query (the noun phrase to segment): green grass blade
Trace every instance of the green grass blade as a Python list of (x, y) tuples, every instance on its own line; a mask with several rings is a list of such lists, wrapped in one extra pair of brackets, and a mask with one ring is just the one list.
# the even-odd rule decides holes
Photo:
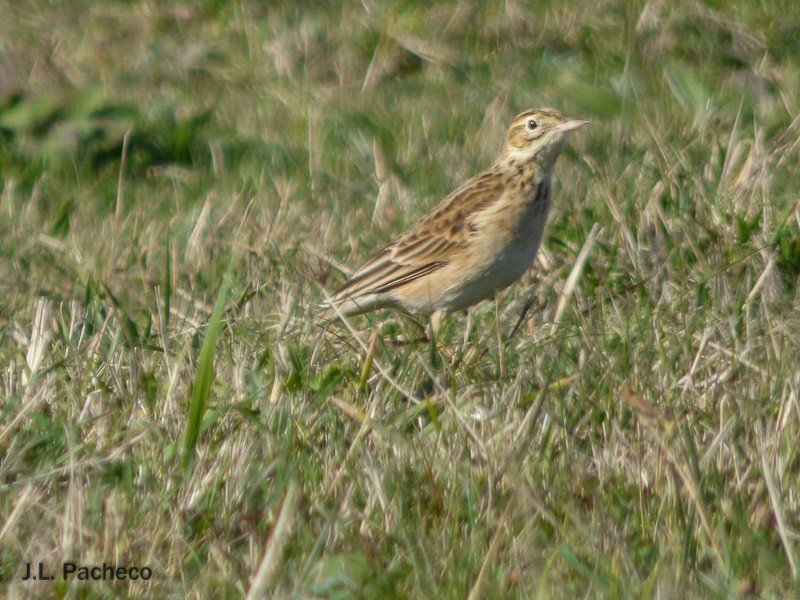
[(227, 274), (218, 295), (214, 309), (208, 324), (207, 332), (202, 344), (192, 387), (192, 395), (187, 424), (184, 436), (183, 453), (183, 464), (185, 468), (189, 467), (194, 460), (196, 446), (200, 433), (202, 420), (206, 410), (207, 401), (210, 396), (213, 379), (214, 360), (216, 343), (223, 325), (223, 312), (230, 294), (230, 288)]

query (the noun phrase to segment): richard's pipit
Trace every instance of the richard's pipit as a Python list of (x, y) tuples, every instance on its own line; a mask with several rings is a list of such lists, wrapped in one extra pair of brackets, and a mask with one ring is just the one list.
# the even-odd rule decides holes
[(392, 308), (411, 314), (429, 315), (441, 311), (450, 312), (468, 307), (491, 296), (520, 278), (532, 263), (540, 245), (550, 205), (552, 168), (570, 132), (586, 124), (585, 120), (571, 119), (552, 109), (527, 110), (515, 117), (510, 126), (501, 153), (489, 169), (472, 178), (450, 194), (433, 210), (364, 265), (322, 305), (326, 317), (334, 316), (337, 312), (349, 316), (383, 308)]

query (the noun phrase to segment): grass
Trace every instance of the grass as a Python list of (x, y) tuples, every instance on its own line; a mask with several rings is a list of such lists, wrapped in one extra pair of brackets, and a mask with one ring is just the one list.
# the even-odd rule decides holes
[[(798, 142), (800, 5), (795, 2), (578, 2), (312, 3), (302, 10), (290, 2), (6, 2), (0, 3), (0, 334), (0, 586), (7, 597), (88, 597), (466, 598), (788, 598), (800, 595), (800, 375)], [(492, 161), (510, 117), (530, 106), (550, 106), (589, 120), (559, 161), (545, 244), (530, 274), (501, 296), (443, 321), (436, 349), (387, 342), (415, 331), (389, 313), (325, 331), (310, 322), (315, 306), (345, 275), (462, 181)], [(21, 581), (26, 562), (42, 562), (55, 572), (64, 561), (151, 567), (149, 581)]]

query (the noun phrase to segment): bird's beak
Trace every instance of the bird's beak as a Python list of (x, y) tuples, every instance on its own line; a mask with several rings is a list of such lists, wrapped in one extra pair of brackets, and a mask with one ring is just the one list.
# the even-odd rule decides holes
[(566, 132), (574, 130), (583, 126), (589, 123), (589, 120), (579, 119), (575, 119), (567, 118), (564, 122), (556, 126), (555, 130), (562, 132)]

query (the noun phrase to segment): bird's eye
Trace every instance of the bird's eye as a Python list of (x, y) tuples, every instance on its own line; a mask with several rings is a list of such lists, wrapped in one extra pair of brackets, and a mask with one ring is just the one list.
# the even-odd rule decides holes
[(532, 131), (536, 129), (537, 125), (537, 122), (533, 119), (529, 119), (527, 122), (527, 126), (528, 130)]

